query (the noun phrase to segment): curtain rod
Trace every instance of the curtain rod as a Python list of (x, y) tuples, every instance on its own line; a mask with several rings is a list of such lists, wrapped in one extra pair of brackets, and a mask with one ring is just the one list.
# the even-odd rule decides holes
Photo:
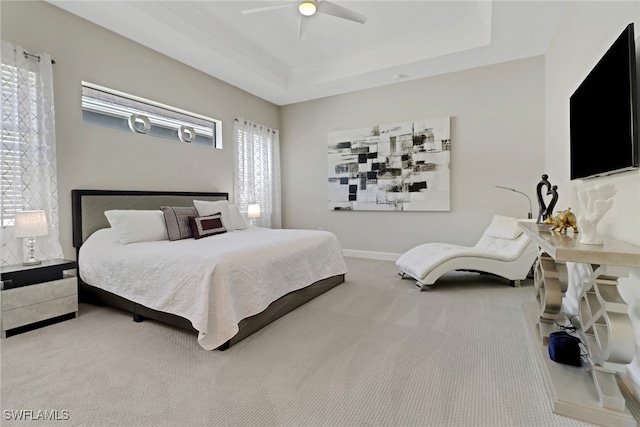
[[(38, 55), (31, 54), (25, 51), (23, 51), (23, 54), (25, 58), (31, 57), (36, 58), (37, 58), (38, 61), (40, 61), (40, 56)], [(55, 60), (51, 59), (51, 63), (54, 64), (56, 63)], [(14, 52), (16, 52), (18, 51), (14, 49)]]

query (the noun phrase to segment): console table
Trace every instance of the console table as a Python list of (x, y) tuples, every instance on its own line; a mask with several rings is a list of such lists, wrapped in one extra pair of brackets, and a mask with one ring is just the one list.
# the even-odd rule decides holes
[[(552, 231), (550, 225), (527, 222), (519, 222), (520, 227), (539, 247), (539, 256), (534, 268), (534, 282), (536, 301), (522, 304), (529, 323), (531, 335), (553, 405), (554, 413), (602, 425), (636, 427), (637, 423), (627, 408), (616, 378), (617, 372), (622, 372), (635, 356), (635, 337), (627, 305), (617, 290), (618, 278), (628, 277), (630, 268), (640, 268), (640, 247), (607, 238), (602, 245), (586, 245), (579, 243), (579, 234), (574, 236), (572, 232), (562, 234)], [(548, 351), (548, 338), (550, 333), (560, 329), (557, 324), (568, 321), (577, 327), (581, 340), (588, 347), (588, 366), (576, 367), (559, 364), (550, 359)], [(581, 263), (588, 267), (588, 278), (574, 285), (582, 288), (579, 303), (579, 313), (567, 319), (562, 310), (562, 299), (571, 279), (566, 266), (566, 262)]]

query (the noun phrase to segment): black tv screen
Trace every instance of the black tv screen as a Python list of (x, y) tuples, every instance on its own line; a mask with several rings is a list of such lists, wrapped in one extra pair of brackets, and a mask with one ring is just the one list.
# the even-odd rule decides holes
[(570, 98), (570, 180), (599, 176), (631, 169), (639, 166), (638, 153), (640, 149), (638, 136), (639, 124), (634, 28), (632, 23), (627, 26), (623, 32), (604, 55)]

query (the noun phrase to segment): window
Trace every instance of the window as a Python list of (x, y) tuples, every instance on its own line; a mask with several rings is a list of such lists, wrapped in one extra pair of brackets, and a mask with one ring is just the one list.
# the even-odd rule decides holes
[(1, 60), (0, 120), (2, 127), (0, 136), (0, 265), (13, 265), (24, 261), (25, 253), (21, 238), (15, 238), (15, 216), (18, 211), (29, 210), (44, 210), (49, 224), (47, 235), (37, 237), (36, 258), (43, 259), (63, 258), (63, 254), (59, 239), (59, 227), (57, 185), (54, 94), (53, 89), (53, 70), (51, 57), (44, 53), (37, 55), (30, 54), (19, 46), (1, 40)]
[(281, 228), (281, 207), (279, 137), (279, 132), (243, 119), (236, 118), (234, 124), (235, 143), (234, 148), (234, 190), (235, 202), (243, 212), (247, 212), (249, 204), (260, 204), (261, 213), (255, 224), (259, 226), (269, 228)]
[(146, 134), (162, 138), (222, 149), (222, 121), (172, 107), (132, 95), (86, 82), (82, 82), (82, 100), (83, 122), (126, 131)]
[[(36, 73), (26, 70), (20, 70), (16, 67), (2, 63), (2, 76), (1, 77), (3, 98), (2, 103), (2, 142), (0, 146), (0, 191), (3, 195), (0, 199), (0, 226), (5, 227), (14, 225), (16, 211), (25, 209), (22, 193), (22, 177), (24, 173), (22, 161), (23, 157), (22, 153), (27, 150), (27, 146), (33, 142), (29, 139), (34, 136), (28, 129), (35, 124), (17, 118), (12, 104), (17, 101), (10, 98), (8, 94), (19, 94), (21, 98), (19, 102), (30, 112), (26, 115), (32, 118), (37, 117), (38, 111), (36, 88)], [(27, 85), (19, 85), (18, 72), (27, 81)]]

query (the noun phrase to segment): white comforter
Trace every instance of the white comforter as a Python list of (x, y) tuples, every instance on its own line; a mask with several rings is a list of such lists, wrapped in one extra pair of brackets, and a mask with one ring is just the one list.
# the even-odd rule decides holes
[(273, 230), (254, 227), (195, 240), (143, 242), (124, 245), (119, 243), (112, 228), (96, 231), (82, 246), (79, 253), (79, 270), (83, 281), (153, 309), (178, 315), (188, 319), (199, 333), (198, 343), (207, 350), (217, 348), (238, 333), (238, 321), (264, 310), (269, 304), (287, 293), (307, 286), (319, 280), (347, 272), (340, 245), (334, 234), (324, 231), (298, 230)]

